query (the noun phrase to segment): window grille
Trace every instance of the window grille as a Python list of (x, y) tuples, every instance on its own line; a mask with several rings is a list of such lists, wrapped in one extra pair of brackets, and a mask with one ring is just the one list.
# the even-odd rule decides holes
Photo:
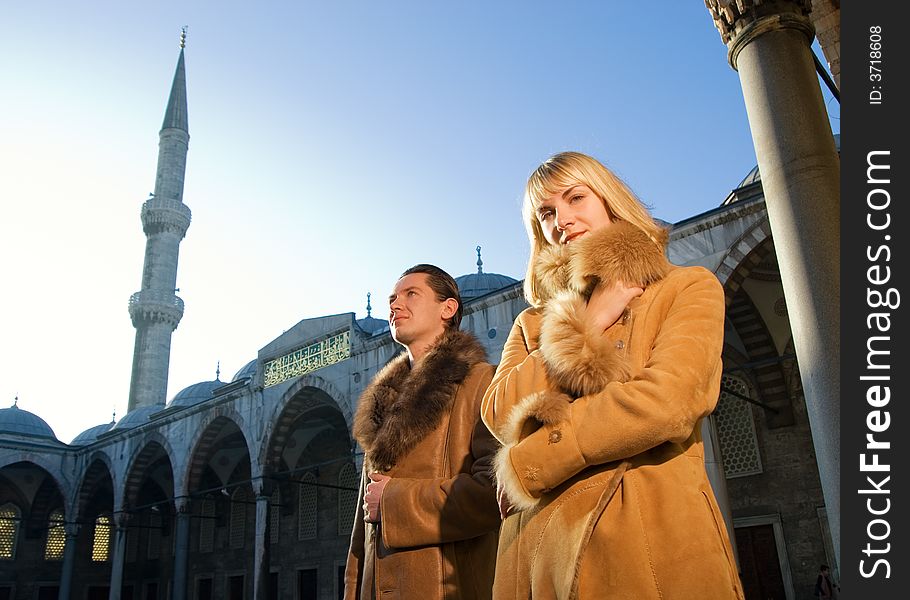
[(277, 544), (280, 536), (280, 510), (281, 498), (280, 489), (276, 487), (270, 499), (269, 515), (270, 523), (270, 544)]
[(762, 468), (752, 409), (750, 403), (723, 390), (728, 389), (744, 396), (751, 397), (750, 389), (744, 380), (732, 375), (724, 375), (722, 379), (722, 389), (717, 407), (714, 412), (717, 431), (720, 444), (725, 474), (728, 479), (761, 473)]
[(10, 502), (0, 507), (0, 559), (14, 559), (16, 554), (16, 548), (19, 526), (21, 515), (19, 508)]
[(301, 483), (298, 487), (299, 491), (298, 517), (298, 540), (316, 539), (317, 535), (317, 494), (316, 479), (312, 473), (308, 473), (302, 478)]
[(161, 535), (162, 518), (160, 514), (151, 513), (148, 520), (149, 524), (148, 534), (147, 557), (151, 561), (159, 558), (161, 553)]
[(230, 534), (229, 536), (231, 548), (244, 548), (245, 540), (249, 495), (247, 487), (241, 487), (236, 489), (231, 498), (230, 523)]
[(211, 499), (207, 498), (202, 501), (200, 509), (199, 546), (200, 553), (209, 553), (213, 551), (214, 542), (215, 520), (215, 504)]
[(111, 530), (111, 520), (110, 516), (104, 515), (98, 515), (95, 520), (95, 524), (92, 551), (92, 562), (107, 562), (110, 558)]
[(45, 560), (50, 561), (55, 561), (62, 560), (64, 551), (65, 543), (64, 512), (58, 509), (51, 513), (48, 520), (47, 537), (45, 549)]
[(339, 488), (352, 488), (350, 489), (338, 489), (338, 535), (350, 535), (356, 512), (359, 482), (357, 473), (353, 464), (347, 463), (341, 468), (338, 478), (338, 484)]

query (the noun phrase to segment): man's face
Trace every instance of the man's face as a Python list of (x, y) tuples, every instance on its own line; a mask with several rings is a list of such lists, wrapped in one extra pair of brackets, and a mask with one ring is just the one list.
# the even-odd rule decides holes
[(445, 330), (445, 322), (454, 312), (451, 308), (451, 302), (438, 300), (435, 293), (428, 285), (428, 275), (424, 273), (412, 273), (399, 279), (389, 297), (390, 309), (389, 319), (392, 336), (398, 343), (409, 347), (417, 343), (431, 345)]

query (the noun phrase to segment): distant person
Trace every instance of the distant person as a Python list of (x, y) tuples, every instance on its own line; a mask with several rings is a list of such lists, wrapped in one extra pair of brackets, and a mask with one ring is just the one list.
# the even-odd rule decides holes
[(814, 594), (821, 599), (826, 600), (832, 600), (838, 598), (840, 590), (839, 586), (832, 581), (828, 565), (820, 565), (820, 571), (816, 581)]
[(621, 180), (594, 158), (573, 151), (552, 156), (532, 173), (525, 188), (524, 217), (531, 244), (524, 294), (532, 306), (518, 316), (503, 349), (501, 361), (483, 403), (483, 420), (504, 445), (495, 462), (503, 517), (494, 587), (496, 599), (741, 599), (743, 594), (728, 534), (705, 470), (701, 423), (715, 409), (720, 389), (725, 310), (724, 292), (715, 275), (702, 267), (673, 267), (665, 257), (667, 234)]
[(354, 420), (353, 434), (364, 451), (361, 504), (355, 520), (345, 574), (345, 599), (458, 600), (491, 599), (499, 519), (492, 474), (492, 460), (498, 445), (480, 419), (480, 402), (493, 374), (493, 367), (486, 362), (486, 352), (473, 335), (459, 330), (463, 310), (457, 285), (450, 275), (433, 265), (418, 265), (405, 271), (389, 296), (391, 336), (407, 350), (380, 371), (361, 396)]

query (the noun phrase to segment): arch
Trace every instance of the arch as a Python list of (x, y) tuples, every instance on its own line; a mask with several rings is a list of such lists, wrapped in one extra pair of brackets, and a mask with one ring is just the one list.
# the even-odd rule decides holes
[(737, 241), (733, 243), (721, 262), (715, 270), (715, 274), (724, 288), (726, 300), (728, 306), (753, 268), (762, 262), (773, 249), (770, 222), (765, 214), (763, 217), (744, 232)]
[(166, 460), (171, 480), (169, 489), (161, 488), (165, 496), (173, 501), (174, 495), (174, 474), (172, 457), (173, 453), (169, 443), (159, 432), (152, 432), (146, 436), (145, 442), (134, 454), (129, 463), (123, 489), (122, 509), (134, 505), (142, 484), (150, 475), (150, 467), (164, 459)]
[(113, 511), (114, 502), (113, 495), (114, 485), (111, 466), (109, 457), (96, 452), (84, 473), (78, 492), (75, 509), (76, 520), (82, 520), (88, 517), (88, 507), (99, 490), (108, 489), (110, 494), (110, 505), (107, 510)]
[(181, 496), (190, 496), (192, 491), (199, 486), (204, 470), (215, 450), (221, 435), (227, 426), (235, 428), (243, 438), (249, 457), (250, 453), (248, 437), (244, 432), (244, 421), (234, 410), (220, 406), (212, 409), (197, 429), (197, 433), (190, 445), (190, 457), (179, 488)]
[(339, 390), (329, 381), (317, 375), (310, 374), (298, 378), (285, 392), (276, 407), (272, 422), (276, 421), (275, 417), (281, 413), (286, 405), (303, 389), (310, 388), (321, 390), (330, 398), (345, 420), (348, 430), (352, 429), (354, 410), (350, 398)]
[(348, 447), (352, 449), (352, 443), (350, 435), (350, 421), (334, 398), (321, 388), (305, 385), (299, 380), (284, 396), (276, 412), (275, 418), (271, 421), (272, 425), (271, 432), (261, 450), (260, 462), (263, 466), (263, 474), (268, 475), (279, 471), (281, 453), (287, 443), (298, 420), (308, 413), (320, 409), (327, 409), (338, 414), (341, 418), (341, 427), (336, 427), (340, 434), (342, 428)]
[(14, 466), (20, 464), (29, 464), (38, 467), (44, 471), (45, 475), (53, 480), (64, 498), (66, 498), (70, 489), (65, 481), (61, 481), (55, 474), (60, 472), (60, 467), (59, 462), (50, 460), (51, 457), (57, 457), (57, 455), (45, 455), (35, 452), (30, 452), (20, 451), (0, 457), (0, 473), (5, 468)]

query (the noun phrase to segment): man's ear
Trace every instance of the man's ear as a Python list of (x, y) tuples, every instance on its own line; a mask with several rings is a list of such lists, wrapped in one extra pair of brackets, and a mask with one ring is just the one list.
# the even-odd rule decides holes
[(443, 302), (442, 313), (441, 315), (444, 320), (447, 320), (451, 318), (456, 314), (459, 304), (457, 300), (453, 298), (448, 298)]

